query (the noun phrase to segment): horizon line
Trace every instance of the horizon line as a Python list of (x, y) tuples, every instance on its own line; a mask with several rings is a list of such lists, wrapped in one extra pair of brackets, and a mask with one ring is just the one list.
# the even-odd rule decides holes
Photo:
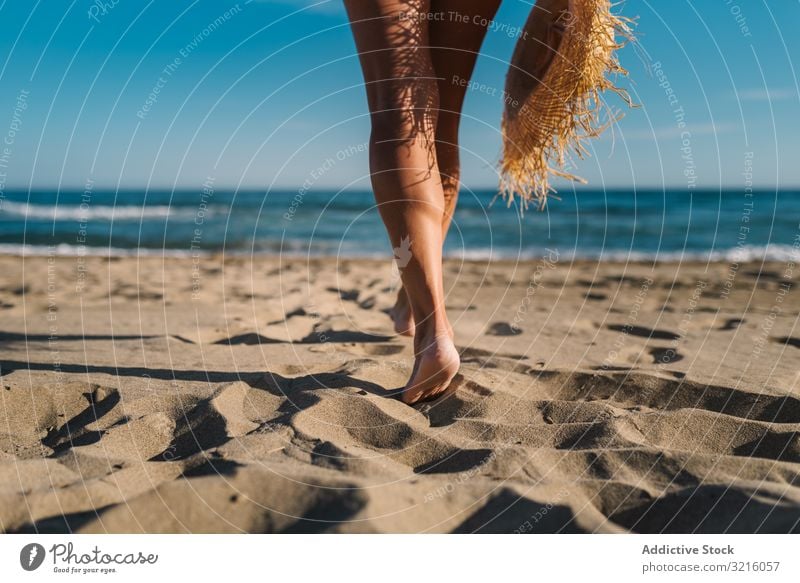
[[(594, 187), (589, 185), (577, 185), (559, 188), (556, 192), (567, 191), (599, 192), (612, 190), (635, 191), (643, 191), (680, 190), (688, 193), (694, 191), (703, 192), (741, 190), (750, 189), (756, 191), (772, 190), (781, 191), (800, 191), (800, 185), (781, 185), (769, 184), (745, 186), (741, 184), (735, 185), (718, 185), (700, 186), (689, 189), (685, 184), (677, 185), (610, 185)], [(154, 186), (138, 185), (124, 186), (108, 185), (93, 183), (91, 190), (128, 192), (132, 191), (191, 192), (203, 190), (203, 183), (196, 186), (185, 185), (175, 186), (158, 185)], [(64, 191), (71, 192), (82, 192), (88, 189), (86, 185), (76, 185), (12, 186), (6, 185), (0, 191), (0, 201), (5, 193), (18, 192)], [(293, 192), (299, 190), (302, 186), (282, 186), (272, 187), (267, 190), (257, 186), (238, 187), (234, 185), (215, 186), (212, 190), (223, 192)], [(339, 186), (323, 186), (313, 189), (317, 191), (332, 191), (362, 193), (373, 192), (370, 188), (349, 189)], [(498, 186), (462, 186), (461, 191), (466, 192), (500, 191)]]

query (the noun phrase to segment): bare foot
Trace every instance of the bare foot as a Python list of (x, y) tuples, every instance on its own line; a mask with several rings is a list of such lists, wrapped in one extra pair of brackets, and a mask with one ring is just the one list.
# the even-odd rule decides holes
[(395, 305), (387, 312), (393, 321), (395, 332), (401, 335), (410, 336), (414, 336), (415, 326), (413, 315), (405, 289), (401, 287), (399, 291)]
[(414, 368), (411, 377), (401, 395), (401, 400), (408, 405), (435, 398), (446, 390), (459, 369), (460, 363), (460, 358), (451, 336), (446, 327), (444, 328), (422, 338), (422, 334), (415, 338), (415, 352), (416, 356)]

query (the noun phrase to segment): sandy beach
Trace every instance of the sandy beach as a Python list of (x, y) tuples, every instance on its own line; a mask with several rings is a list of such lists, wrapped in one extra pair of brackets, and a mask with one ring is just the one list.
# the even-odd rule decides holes
[(798, 270), (792, 263), (634, 264), (573, 261), (556, 255), (524, 263), (446, 262), (447, 307), (463, 362), (453, 396), (412, 408), (387, 395), (407, 380), (413, 363), (411, 339), (394, 335), (384, 310), (392, 304), (394, 283), (390, 261), (224, 257), (201, 258), (1, 257), (0, 528), (5, 532), (791, 532), (800, 531), (800, 350)]

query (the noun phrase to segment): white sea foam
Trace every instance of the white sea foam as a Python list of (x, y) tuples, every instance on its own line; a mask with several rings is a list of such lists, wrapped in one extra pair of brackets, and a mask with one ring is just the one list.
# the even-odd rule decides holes
[[(198, 209), (193, 207), (178, 207), (163, 205), (146, 206), (126, 205), (114, 206), (89, 204), (85, 205), (41, 205), (5, 200), (0, 207), (0, 216), (21, 217), (32, 219), (44, 219), (56, 221), (83, 221), (112, 220), (121, 221), (159, 218), (186, 219), (192, 219), (197, 215)], [(204, 218), (220, 212), (227, 212), (227, 207), (209, 207), (204, 210)]]
[(727, 262), (727, 263), (761, 261), (800, 261), (800, 250), (790, 245), (773, 244), (763, 246), (759, 245), (746, 246), (712, 251), (673, 251), (665, 252), (610, 251), (588, 256), (592, 258), (599, 257), (604, 260), (613, 261), (651, 261), (655, 259), (667, 262), (692, 261)]
[(51, 246), (44, 245), (10, 244), (0, 244), (0, 254), (6, 255), (23, 256), (91, 256), (114, 257), (146, 256), (189, 257), (193, 255), (210, 255), (210, 252), (173, 249), (126, 248), (106, 247), (96, 247), (62, 244)]
[[(600, 259), (606, 261), (622, 262), (629, 261), (635, 262), (656, 260), (666, 262), (695, 261), (726, 262), (776, 261), (789, 261), (800, 262), (800, 249), (791, 245), (772, 244), (763, 246), (753, 245), (713, 251), (685, 250), (663, 251), (646, 251), (607, 249), (567, 249), (558, 248), (563, 259)], [(450, 257), (468, 260), (531, 260), (541, 258), (549, 253), (544, 250), (513, 250), (496, 248), (459, 249), (446, 254)]]
[[(664, 262), (706, 261), (715, 262), (786, 261), (800, 262), (800, 250), (792, 245), (776, 245), (742, 247), (708, 253), (696, 251), (647, 252), (608, 250), (591, 252), (559, 249), (561, 260), (582, 259), (597, 259), (616, 262), (637, 262), (658, 260)], [(141, 256), (188, 257), (200, 255), (206, 256), (218, 253), (233, 256), (278, 256), (278, 252), (274, 250), (244, 248), (220, 250), (207, 250), (97, 247), (62, 244), (56, 246), (12, 244), (0, 244), (0, 254), (10, 255), (37, 256), (59, 255), (64, 256), (110, 256), (114, 257)], [(487, 248), (479, 249), (452, 251), (446, 254), (446, 258), (470, 260), (516, 260), (525, 261), (538, 259), (548, 254), (543, 251), (513, 251)], [(309, 256), (350, 258), (391, 259), (390, 253), (368, 252), (351, 252), (350, 248), (346, 252), (338, 253), (328, 248), (321, 250), (298, 244), (286, 248), (282, 255), (288, 258), (303, 258)]]

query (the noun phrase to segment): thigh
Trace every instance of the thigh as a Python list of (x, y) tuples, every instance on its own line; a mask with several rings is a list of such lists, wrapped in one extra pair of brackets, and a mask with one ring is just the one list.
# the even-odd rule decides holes
[(429, 48), (429, 26), (430, 0), (345, 0), (364, 76), (370, 109), (372, 113), (395, 108), (418, 108), (429, 107), (435, 94), (436, 79)]
[(431, 19), (429, 32), (432, 62), (439, 81), (440, 108), (443, 115), (460, 113), (468, 83), (471, 77), (479, 51), (490, 24), (493, 20), (502, 0), (431, 0), (431, 13), (444, 16)]

